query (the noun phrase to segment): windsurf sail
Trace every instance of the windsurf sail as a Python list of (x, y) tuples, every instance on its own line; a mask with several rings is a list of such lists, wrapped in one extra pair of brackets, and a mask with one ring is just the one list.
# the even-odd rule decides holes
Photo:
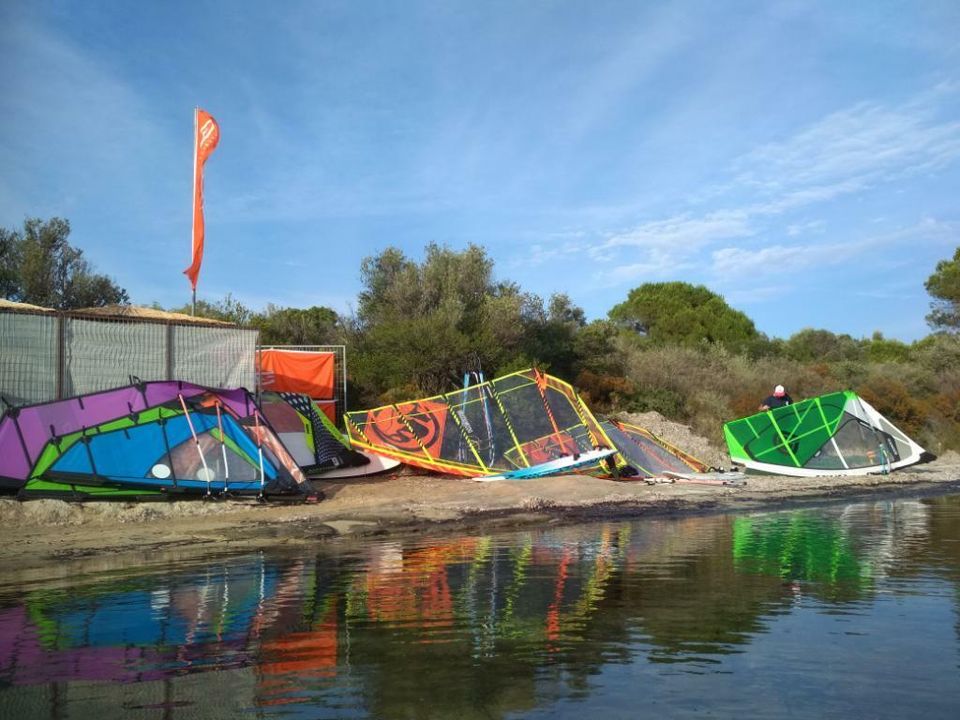
[(369, 463), (369, 459), (351, 448), (349, 441), (343, 437), (326, 415), (308, 395), (288, 392), (262, 392), (260, 399), (260, 405), (265, 416), (303, 471), (312, 473), (334, 468), (355, 467)]
[(345, 416), (348, 434), (352, 445), (427, 469), (469, 477), (492, 475), (537, 465), (568, 455), (581, 454), (599, 448), (615, 448), (601, 426), (570, 385), (559, 379), (531, 369), (480, 382), (447, 394), (350, 413)]
[(755, 471), (794, 476), (842, 475), (859, 475), (885, 472), (921, 461), (925, 450), (852, 391), (841, 391), (820, 396), (729, 422), (724, 425), (724, 433), (733, 461)]
[(667, 473), (677, 473), (681, 474), (706, 472), (709, 468), (707, 464), (669, 443), (642, 427), (614, 420), (606, 419), (601, 422), (601, 426), (628, 463), (638, 471), (638, 478), (663, 476)]
[(62, 496), (70, 498), (151, 496), (156, 493), (195, 494), (303, 494), (307, 479), (264, 418), (249, 392), (244, 389), (220, 390), (177, 382), (147, 382), (78, 397), (10, 410), (0, 421), (0, 482), (5, 488), (19, 490), (21, 497)]

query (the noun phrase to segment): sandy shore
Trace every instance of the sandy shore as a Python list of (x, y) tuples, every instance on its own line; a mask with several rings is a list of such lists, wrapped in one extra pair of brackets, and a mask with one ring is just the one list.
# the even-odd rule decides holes
[(257, 547), (298, 545), (332, 539), (390, 533), (463, 532), (550, 523), (695, 512), (753, 510), (842, 499), (873, 499), (902, 494), (960, 491), (960, 455), (951, 453), (935, 462), (886, 475), (845, 478), (793, 478), (750, 475), (742, 487), (610, 481), (583, 476), (568, 476), (520, 482), (478, 483), (468, 480), (434, 476), (385, 477), (346, 482), (315, 482), (327, 499), (314, 505), (262, 505), (251, 501), (126, 503), (108, 502), (77, 504), (53, 500), (19, 501), (0, 499), (0, 567), (6, 584), (43, 580), (137, 563), (165, 562)]

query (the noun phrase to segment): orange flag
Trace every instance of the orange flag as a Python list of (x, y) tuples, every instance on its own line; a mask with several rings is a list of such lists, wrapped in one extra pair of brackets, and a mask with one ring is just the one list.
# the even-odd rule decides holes
[(220, 137), (219, 128), (214, 118), (207, 112), (198, 108), (195, 112), (194, 192), (193, 207), (193, 230), (192, 263), (184, 272), (190, 280), (192, 290), (196, 291), (197, 281), (203, 256), (204, 240), (203, 187), (203, 171), (204, 163), (216, 147)]

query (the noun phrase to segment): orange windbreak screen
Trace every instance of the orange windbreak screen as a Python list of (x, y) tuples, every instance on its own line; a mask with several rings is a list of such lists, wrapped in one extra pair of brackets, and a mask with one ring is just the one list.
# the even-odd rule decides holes
[(316, 400), (314, 404), (335, 424), (337, 423), (336, 408), (336, 400)]
[(278, 349), (262, 349), (259, 354), (259, 368), (262, 390), (301, 393), (315, 399), (332, 399), (334, 395), (334, 377), (335, 353), (282, 350)]

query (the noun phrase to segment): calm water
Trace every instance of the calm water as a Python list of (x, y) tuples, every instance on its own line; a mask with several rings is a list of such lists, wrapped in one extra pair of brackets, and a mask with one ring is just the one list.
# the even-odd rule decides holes
[(759, 514), (606, 523), (506, 534), (326, 545), (293, 553), (264, 552), (143, 569), (134, 567), (78, 578), (69, 586), (0, 587), (0, 718), (132, 718), (280, 717), (311, 718), (729, 717), (960, 718), (960, 495)]

